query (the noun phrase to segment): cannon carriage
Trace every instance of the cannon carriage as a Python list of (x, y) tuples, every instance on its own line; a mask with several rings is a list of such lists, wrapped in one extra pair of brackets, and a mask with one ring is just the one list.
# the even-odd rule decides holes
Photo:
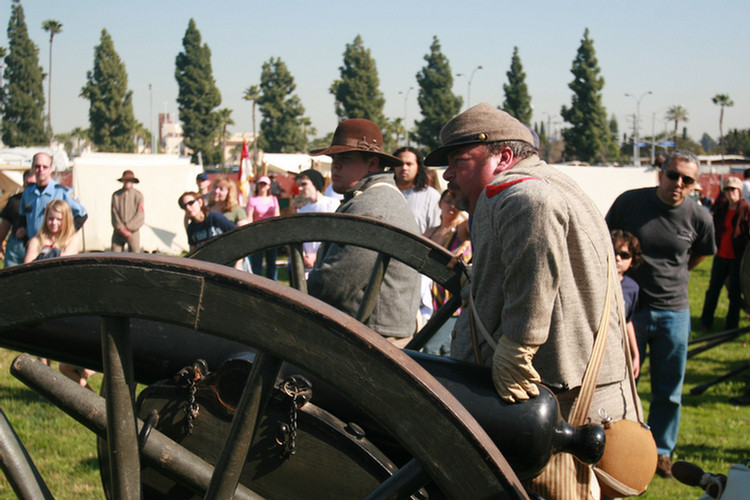
[[(24, 354), (12, 365), (14, 374), (100, 436), (100, 462), (108, 498), (300, 498), (529, 498), (520, 481), (538, 474), (553, 452), (569, 451), (588, 463), (596, 463), (603, 450), (603, 434), (597, 426), (573, 429), (561, 420), (554, 395), (547, 389), (530, 404), (506, 405), (496, 397), (487, 369), (416, 352), (457, 307), (463, 266), (432, 242), (372, 219), (340, 214), (306, 214), (273, 219), (240, 228), (214, 239), (185, 258), (124, 254), (90, 254), (41, 262), (0, 271), (0, 301), (4, 309), (0, 324), (1, 346), (104, 371), (103, 398), (81, 388)], [(390, 260), (395, 258), (444, 285), (454, 295), (402, 352), (365, 326)], [(366, 247), (378, 255), (356, 320), (306, 294), (300, 244), (306, 241), (326, 241)], [(291, 288), (226, 266), (251, 253), (289, 244)], [(45, 498), (46, 487), (10, 431), (0, 434), (3, 450), (17, 458), (7, 476), (20, 498)], [(135, 400), (135, 382), (148, 385)]]

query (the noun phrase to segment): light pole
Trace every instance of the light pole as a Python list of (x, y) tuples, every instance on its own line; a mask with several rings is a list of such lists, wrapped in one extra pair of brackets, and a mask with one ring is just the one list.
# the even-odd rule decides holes
[(407, 106), (409, 93), (413, 90), (413, 86), (410, 86), (406, 92), (400, 91), (399, 90), (399, 94), (405, 94), (404, 101), (404, 120), (403, 122), (404, 126), (404, 130), (406, 138), (406, 144), (408, 148), (410, 145), (410, 139), (409, 135), (407, 122), (408, 114), (408, 108)]
[(468, 81), (467, 104), (467, 108), (471, 107), (471, 84), (475, 74), (477, 70), (479, 70), (483, 69), (483, 65), (478, 65), (472, 72), (470, 77)]
[(153, 90), (152, 85), (150, 82), (148, 85), (150, 97), (150, 118), (151, 140), (151, 153), (154, 154), (158, 153), (158, 147), (156, 146), (154, 125), (153, 124)]
[(639, 109), (642, 98), (648, 95), (654, 93), (651, 91), (647, 91), (638, 98), (631, 94), (627, 93), (624, 96), (633, 98), (636, 102), (636, 111), (634, 129), (634, 145), (633, 149), (634, 161), (636, 167), (641, 167), (640, 158), (639, 133), (640, 115)]

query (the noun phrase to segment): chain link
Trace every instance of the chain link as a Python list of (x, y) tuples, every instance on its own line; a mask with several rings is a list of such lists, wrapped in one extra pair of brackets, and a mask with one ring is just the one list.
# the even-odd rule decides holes
[(298, 409), (302, 407), (311, 397), (311, 383), (303, 377), (299, 376), (293, 376), (283, 381), (281, 385), (281, 392), (289, 398), (289, 425), (281, 424), (281, 430), (283, 434), (283, 439), (277, 439), (278, 444), (284, 446), (283, 457), (287, 460), (296, 453), (296, 443), (298, 423)]
[(204, 360), (199, 360), (191, 366), (184, 368), (180, 371), (179, 376), (187, 387), (188, 391), (187, 403), (185, 408), (186, 420), (186, 425), (185, 430), (187, 437), (191, 434), (194, 428), (194, 420), (198, 417), (200, 409), (196, 401), (197, 384), (204, 376), (207, 371), (207, 366)]

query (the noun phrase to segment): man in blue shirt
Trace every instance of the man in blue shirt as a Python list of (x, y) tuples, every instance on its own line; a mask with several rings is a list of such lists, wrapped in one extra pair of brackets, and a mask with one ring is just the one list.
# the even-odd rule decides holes
[(21, 199), (21, 214), (26, 218), (25, 235), (29, 239), (34, 237), (43, 224), (44, 213), (47, 206), (52, 200), (60, 199), (66, 201), (71, 207), (74, 218), (76, 230), (80, 229), (88, 217), (86, 210), (75, 197), (71, 189), (59, 183), (51, 178), (52, 168), (52, 160), (49, 154), (41, 152), (33, 156), (32, 167), (36, 177), (36, 183), (29, 186), (24, 190)]

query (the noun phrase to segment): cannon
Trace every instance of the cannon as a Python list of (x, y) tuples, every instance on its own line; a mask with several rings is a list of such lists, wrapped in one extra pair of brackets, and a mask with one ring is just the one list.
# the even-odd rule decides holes
[[(100, 436), (100, 460), (108, 498), (323, 498), (529, 498), (520, 481), (538, 473), (552, 454), (566, 450), (593, 464), (603, 452), (603, 433), (596, 425), (572, 430), (561, 418), (553, 393), (546, 389), (531, 404), (505, 405), (495, 395), (487, 369), (415, 352), (458, 306), (457, 298), (440, 311), (402, 352), (365, 325), (390, 258), (396, 258), (445, 285), (457, 297), (463, 268), (446, 252), (425, 239), (371, 219), (337, 214), (308, 214), (268, 220), (224, 234), (185, 258), (124, 254), (88, 254), (23, 265), (0, 272), (0, 301), (5, 307), (0, 323), (0, 345), (104, 371), (103, 398), (78, 387), (25, 354), (13, 362), (13, 373)], [(379, 253), (357, 320), (305, 294), (300, 243), (315, 240), (360, 245)], [(292, 288), (225, 266), (246, 255), (289, 244)], [(28, 459), (7, 475), (20, 498), (40, 498), (46, 488)], [(14, 445), (12, 432), (0, 432), (2, 444), (23, 457), (22, 444)], [(148, 385), (135, 400), (135, 382)]]

